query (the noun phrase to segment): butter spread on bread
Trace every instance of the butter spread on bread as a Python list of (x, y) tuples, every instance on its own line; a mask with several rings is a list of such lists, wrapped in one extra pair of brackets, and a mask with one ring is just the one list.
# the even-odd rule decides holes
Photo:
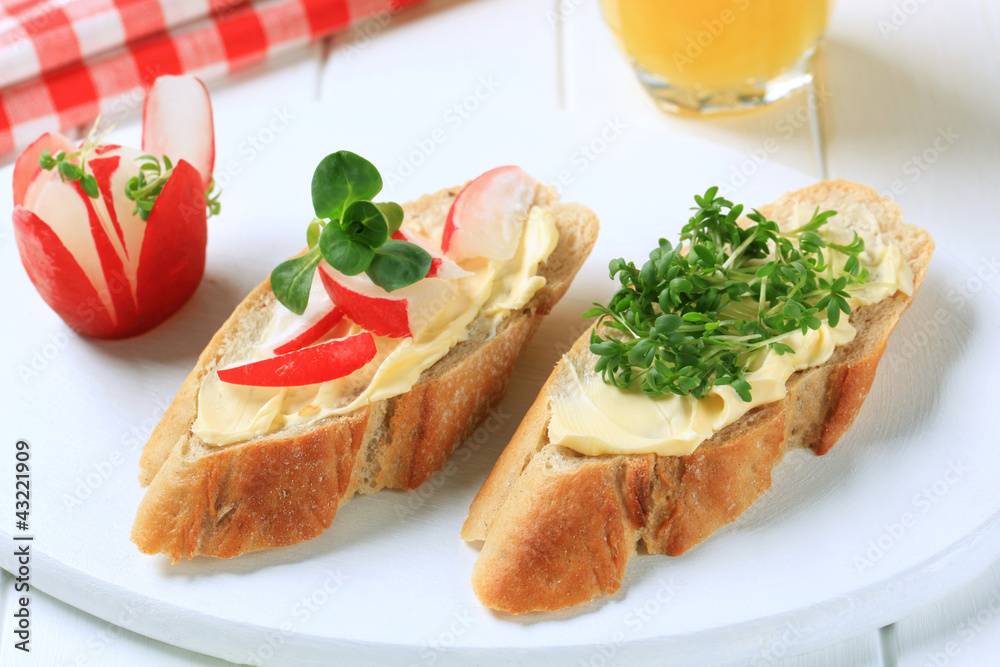
[[(795, 351), (780, 355), (769, 349), (746, 376), (752, 388), (752, 400), (744, 401), (730, 385), (716, 385), (705, 398), (669, 393), (659, 396), (648, 396), (637, 386), (621, 388), (609, 384), (593, 371), (593, 358), (586, 358), (583, 366), (570, 362), (570, 388), (551, 397), (548, 436), (551, 443), (564, 446), (586, 455), (652, 453), (665, 456), (688, 456), (704, 441), (757, 406), (779, 400), (787, 394), (786, 382), (794, 372), (825, 363), (837, 347), (851, 342), (857, 333), (845, 316), (834, 326), (824, 319), (818, 328), (803, 333), (798, 331), (782, 341)], [(859, 256), (861, 266), (868, 271), (868, 282), (852, 292), (848, 301), (852, 309), (873, 304), (899, 291), (908, 296), (913, 294), (913, 273), (897, 246), (884, 242), (875, 231), (858, 230), (866, 248)], [(851, 243), (854, 231), (835, 225), (835, 216), (821, 234), (828, 242), (842, 246)], [(782, 227), (794, 228), (808, 222), (810, 212), (800, 208), (791, 221), (786, 221)], [(842, 268), (846, 260), (842, 253), (829, 251), (835, 266)]]
[[(545, 283), (545, 278), (537, 274), (538, 266), (547, 259), (558, 243), (559, 235), (549, 206), (533, 206), (528, 213), (521, 239), (512, 258), (502, 260), (475, 258), (463, 260), (460, 264), (467, 274), (447, 281), (437, 278), (424, 279), (446, 282), (447, 288), (430, 303), (431, 312), (426, 313), (412, 337), (375, 336), (377, 354), (373, 360), (352, 374), (320, 384), (291, 387), (259, 387), (230, 384), (219, 379), (218, 372), (207, 375), (199, 390), (198, 415), (192, 431), (207, 443), (215, 445), (230, 444), (324, 417), (349, 413), (364, 405), (404, 393), (412, 387), (422, 372), (438, 361), (455, 345), (469, 337), (469, 326), (481, 312), (496, 321), (508, 312), (523, 307)], [(280, 308), (275, 310), (261, 342), (250, 348), (242, 361), (265, 358), (271, 355), (275, 341), (286, 339), (288, 333), (301, 328), (305, 318)], [(440, 238), (444, 220), (427, 222), (420, 231), (431, 239)], [(312, 303), (324, 296), (319, 273), (314, 278)], [(332, 331), (330, 337), (349, 335), (361, 329), (346, 322), (347, 328)]]

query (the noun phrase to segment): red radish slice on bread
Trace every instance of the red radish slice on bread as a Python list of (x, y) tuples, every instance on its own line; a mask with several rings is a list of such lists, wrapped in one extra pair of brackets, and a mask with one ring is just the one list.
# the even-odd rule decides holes
[(432, 242), (412, 230), (400, 228), (392, 235), (393, 239), (406, 241), (417, 245), (429, 253), (432, 258), (431, 267), (426, 276), (428, 278), (440, 278), (446, 280), (452, 280), (471, 275), (471, 272), (465, 270), (452, 260), (444, 255)]
[(187, 76), (160, 76), (154, 82), (147, 95), (143, 116), (143, 151), (160, 159), (166, 154), (175, 164), (181, 160), (186, 160), (200, 173), (204, 189), (208, 190), (214, 166), (215, 153), (213, 115), (208, 91), (198, 78)]
[(389, 293), (375, 284), (365, 275), (347, 276), (335, 270), (324, 261), (319, 266), (321, 280), (330, 297), (351, 321), (376, 335), (399, 338), (412, 336), (455, 296), (455, 287), (448, 281), (435, 278), (426, 278), (406, 287)]
[(441, 247), (444, 252), (457, 260), (479, 257), (506, 261), (514, 256), (520, 241), (529, 210), (535, 198), (537, 181), (518, 166), (504, 166), (488, 171), (467, 184), (455, 199), (448, 214), (443, 234)]
[(364, 332), (347, 338), (337, 339), (270, 358), (216, 371), (221, 381), (233, 384), (254, 386), (283, 387), (316, 384), (343, 377), (362, 367), (374, 358), (377, 350), (372, 333)]
[(306, 326), (293, 333), (285, 343), (280, 344), (273, 350), (276, 355), (285, 354), (308, 346), (314, 343), (332, 330), (344, 317), (343, 311), (331, 302), (327, 302), (323, 310), (308, 318)]

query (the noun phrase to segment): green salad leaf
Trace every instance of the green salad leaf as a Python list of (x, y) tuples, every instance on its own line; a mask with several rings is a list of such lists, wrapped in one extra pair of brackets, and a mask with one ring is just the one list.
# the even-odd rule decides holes
[(305, 254), (282, 263), (271, 274), (271, 287), (278, 301), (297, 314), (302, 314), (307, 306), (312, 280), (320, 261), (324, 260), (337, 271), (350, 276), (366, 273), (374, 283), (390, 292), (412, 284), (425, 277), (431, 266), (432, 258), (426, 250), (410, 242), (391, 238), (398, 230), (405, 214), (397, 203), (371, 201), (382, 190), (382, 179), (376, 167), (363, 158), (349, 151), (338, 151), (327, 156), (319, 163), (313, 175), (311, 187), (313, 206), (317, 217), (307, 227), (308, 250)]

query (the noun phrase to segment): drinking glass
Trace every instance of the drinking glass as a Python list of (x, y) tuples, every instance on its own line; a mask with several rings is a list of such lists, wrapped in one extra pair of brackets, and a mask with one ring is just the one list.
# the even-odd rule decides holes
[(710, 113), (758, 107), (773, 101), (810, 82), (813, 56), (827, 26), (832, 0), (601, 0), (604, 17), (643, 85), (661, 107), (671, 111)]

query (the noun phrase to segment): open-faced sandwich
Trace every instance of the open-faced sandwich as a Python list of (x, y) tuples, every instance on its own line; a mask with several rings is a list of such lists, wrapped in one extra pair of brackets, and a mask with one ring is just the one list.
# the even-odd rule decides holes
[(618, 590), (640, 539), (649, 554), (682, 554), (740, 515), (771, 486), (771, 470), (790, 449), (810, 448), (819, 456), (829, 451), (854, 420), (870, 388), (887, 339), (920, 287), (935, 244), (925, 230), (903, 223), (899, 207), (865, 186), (834, 180), (796, 191), (746, 216), (712, 189), (701, 198), (676, 247), (663, 239), (642, 266), (615, 259), (609, 269), (622, 285), (610, 302), (584, 314), (598, 317), (597, 324), (562, 358), (472, 504), (461, 535), (468, 541), (485, 541), (471, 576), (475, 593), (486, 607), (513, 613), (566, 608)]
[(178, 559), (204, 555), (228, 557), (312, 539), (330, 526), (338, 508), (356, 493), (370, 493), (383, 488), (414, 489), (442, 467), (453, 448), (472, 432), (504, 394), (515, 362), (543, 318), (563, 295), (597, 239), (598, 221), (581, 205), (557, 203), (556, 194), (517, 167), (499, 167), (458, 188), (450, 188), (403, 205), (371, 202), (383, 185), (375, 167), (355, 154), (341, 150), (322, 160), (313, 177), (312, 196), (316, 217), (307, 229), (308, 251), (279, 265), (236, 309), (208, 345), (142, 451), (140, 482), (149, 487), (138, 509), (131, 537), (142, 552)]

